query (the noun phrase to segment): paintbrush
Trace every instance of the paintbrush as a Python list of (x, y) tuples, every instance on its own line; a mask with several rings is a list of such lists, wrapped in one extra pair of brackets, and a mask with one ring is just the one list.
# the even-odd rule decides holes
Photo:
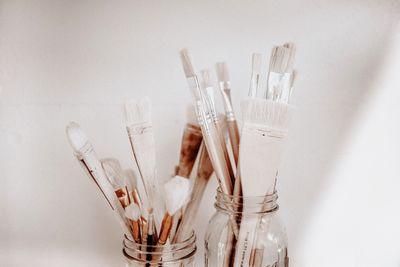
[(188, 51), (185, 49), (180, 52), (184, 72), (190, 89), (194, 98), (196, 111), (198, 118), (199, 124), (201, 127), (204, 141), (213, 164), (213, 167), (216, 173), (217, 178), (221, 188), (226, 193), (231, 194), (233, 190), (233, 187), (227, 164), (222, 150), (219, 136), (213, 123), (210, 111), (207, 108), (204, 102), (204, 97), (201, 91), (197, 76), (195, 73), (189, 57)]
[[(202, 81), (202, 90), (204, 98), (205, 103), (209, 112), (210, 112), (212, 119), (219, 141), (225, 160), (231, 180), (231, 184), (234, 185), (234, 174), (231, 162), (227, 148), (224, 134), (221, 128), (220, 121), (219, 117), (223, 117), (217, 115), (217, 112), (215, 104), (215, 99), (214, 88), (210, 76), (210, 71), (206, 69), (201, 71)], [(227, 122), (225, 117), (223, 123)]]
[[(283, 103), (284, 106), (288, 108), (288, 104), (293, 91), (295, 80), (297, 76), (297, 71), (293, 69), (295, 55), (296, 49), (294, 43), (286, 43), (281, 47), (275, 47), (272, 52), (270, 63), (270, 68), (268, 76), (268, 92), (269, 98), (277, 102)], [(251, 253), (249, 262), (251, 267), (261, 267), (265, 244), (263, 244), (262, 238), (259, 238), (259, 234), (256, 234), (254, 238), (254, 244)], [(290, 116), (291, 111), (287, 112), (285, 111), (281, 113), (284, 122), (281, 121), (280, 125), (287, 131), (287, 126)], [(257, 232), (262, 228), (268, 228), (269, 221), (262, 221), (260, 217), (258, 223)], [(277, 172), (276, 174), (273, 189), (269, 190), (268, 194), (273, 193), (275, 189)]]
[(233, 107), (231, 97), (231, 93), (229, 74), (228, 68), (226, 62), (221, 62), (216, 64), (217, 75), (219, 82), (219, 86), (224, 104), (227, 126), (228, 132), (234, 158), (236, 166), (238, 163), (239, 147), (240, 137), (237, 123), (236, 118)]
[(110, 183), (113, 186), (115, 193), (124, 209), (131, 203), (131, 200), (128, 188), (128, 182), (126, 178), (123, 173), (121, 166), (118, 160), (113, 158), (109, 158), (101, 160), (102, 166)]
[[(242, 188), (243, 197), (258, 196), (263, 196), (273, 193), (275, 177), (281, 162), (291, 111), (289, 105), (271, 100), (252, 98), (242, 102), (243, 125), (241, 138), (240, 161), (240, 173)], [(244, 240), (246, 237), (249, 241), (254, 239), (254, 233), (257, 224), (257, 220), (247, 218), (244, 216), (240, 229), (239, 240)], [(239, 246), (237, 247), (240, 251), (235, 254), (246, 257), (250, 253), (245, 252), (250, 245), (243, 242), (238, 242)], [(235, 263), (244, 262), (250, 262), (245, 258), (235, 260)], [(244, 225), (246, 229), (243, 229)]]
[(129, 225), (124, 215), (124, 209), (115, 194), (114, 189), (109, 182), (100, 162), (93, 148), (86, 135), (77, 123), (71, 121), (66, 128), (66, 133), (69, 141), (74, 151), (74, 153), (81, 165), (89, 176), (92, 178), (116, 214), (116, 216), (122, 227), (125, 233), (128, 237), (132, 237), (129, 230)]
[(203, 195), (209, 180), (213, 172), (212, 164), (204, 144), (203, 144), (200, 151), (197, 170), (197, 173), (192, 190), (189, 200), (184, 210), (184, 215), (177, 231), (173, 238), (172, 243), (178, 243), (186, 239), (191, 232), (193, 228), (193, 224), (195, 220)]
[(156, 221), (158, 219), (157, 215), (159, 210), (156, 200), (158, 196), (157, 189), (158, 191), (158, 185), (156, 177), (156, 166), (155, 145), (152, 121), (151, 120), (151, 104), (149, 98), (143, 98), (138, 101), (133, 100), (127, 101), (125, 105), (126, 127), (135, 160), (146, 192), (149, 204), (149, 209), (154, 209)]
[(132, 235), (135, 242), (139, 244), (141, 243), (141, 233), (140, 220), (141, 214), (140, 209), (138, 205), (134, 203), (131, 203), (133, 204), (128, 205), (125, 210), (125, 215), (129, 222)]

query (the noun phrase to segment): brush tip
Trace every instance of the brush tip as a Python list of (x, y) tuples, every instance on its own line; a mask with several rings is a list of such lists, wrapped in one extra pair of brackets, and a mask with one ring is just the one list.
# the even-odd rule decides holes
[(166, 196), (165, 198), (166, 208), (169, 214), (172, 215), (176, 213), (180, 208), (182, 208), (186, 201), (189, 193), (190, 184), (188, 179), (180, 176), (176, 176), (173, 178), (164, 185)]
[(149, 122), (151, 121), (151, 102), (149, 98), (145, 97), (138, 100), (136, 99), (130, 99), (126, 101), (125, 106), (125, 113), (126, 121), (127, 125), (139, 124)]
[(190, 58), (189, 51), (185, 48), (180, 51), (180, 55), (183, 68), (186, 78), (194, 77), (195, 75), (194, 69)]
[(66, 129), (66, 133), (70, 144), (76, 153), (82, 150), (84, 146), (88, 143), (88, 139), (86, 135), (77, 122), (71, 122), (67, 125)]
[(139, 206), (135, 203), (132, 203), (126, 207), (125, 212), (125, 216), (129, 219), (135, 221), (139, 220), (141, 214)]
[(115, 189), (119, 189), (124, 187), (127, 185), (124, 181), (124, 177), (125, 176), (121, 175), (122, 171), (121, 166), (118, 160), (113, 158), (107, 158), (109, 159), (105, 159), (101, 160), (101, 163), (104, 170), (109, 181)]
[(127, 169), (123, 171), (125, 176), (126, 176), (128, 181), (129, 181), (129, 184), (132, 189), (137, 188), (137, 177), (135, 173), (132, 169)]
[(210, 70), (208, 69), (204, 69), (202, 70), (201, 71), (202, 82), (203, 88), (213, 87), (211, 86), (213, 86), (211, 81), (211, 77)]
[(221, 82), (229, 82), (230, 79), (229, 74), (228, 66), (226, 62), (218, 62), (216, 65), (216, 69), (218, 81)]
[(261, 126), (265, 126), (273, 129), (277, 129), (282, 131), (286, 131), (289, 125), (291, 117), (292, 112), (292, 108), (289, 104), (258, 98), (250, 98), (242, 101), (241, 104), (242, 116), (244, 124), (257, 124)]

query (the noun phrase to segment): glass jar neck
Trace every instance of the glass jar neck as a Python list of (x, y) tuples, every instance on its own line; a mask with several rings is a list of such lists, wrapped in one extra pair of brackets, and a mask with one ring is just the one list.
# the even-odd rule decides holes
[(252, 196), (250, 197), (236, 196), (224, 194), (218, 187), (215, 205), (216, 209), (222, 212), (226, 212), (232, 214), (242, 214), (255, 215), (275, 212), (279, 209), (279, 205), (277, 203), (278, 196), (276, 191), (271, 194), (263, 196)]
[(163, 246), (157, 245), (152, 246), (148, 245), (139, 244), (131, 240), (126, 236), (125, 237), (123, 243), (123, 252), (125, 256), (129, 261), (150, 263), (154, 266), (160, 266), (164, 263), (168, 262), (175, 263), (179, 263), (189, 259), (193, 257), (195, 253), (196, 249), (196, 237), (193, 231), (189, 238), (179, 243), (172, 244)]

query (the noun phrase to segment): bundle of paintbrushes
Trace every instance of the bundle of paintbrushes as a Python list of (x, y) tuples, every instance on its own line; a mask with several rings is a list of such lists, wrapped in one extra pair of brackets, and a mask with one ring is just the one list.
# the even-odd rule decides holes
[[(269, 71), (261, 75), (262, 58), (260, 54), (253, 54), (250, 87), (247, 98), (241, 101), (241, 108), (242, 122), (239, 128), (232, 103), (230, 81), (226, 63), (220, 63), (216, 64), (219, 90), (224, 104), (225, 118), (229, 141), (226, 140), (222, 127), (222, 122), (217, 115), (213, 84), (207, 71), (202, 71), (200, 81), (195, 72), (187, 50), (181, 50), (181, 58), (185, 75), (194, 100), (196, 113), (206, 147), (221, 190), (224, 194), (245, 199), (249, 197), (267, 196), (274, 193), (278, 170), (281, 163), (288, 130), (288, 125), (291, 115), (291, 109), (289, 102), (296, 73), (293, 69), (293, 64), (295, 53), (294, 44), (289, 43), (274, 47), (270, 58)], [(230, 217), (230, 232), (226, 241), (223, 245), (226, 249), (223, 266), (258, 266), (254, 259), (263, 249), (257, 240), (257, 226), (260, 221), (256, 218), (243, 216), (242, 218)], [(236, 214), (245, 214), (237, 210)], [(265, 81), (265, 86), (260, 85)]]
[[(196, 119), (196, 114), (193, 106), (189, 106), (187, 110), (187, 122), (184, 128), (181, 144), (179, 160), (175, 175), (167, 181), (161, 189), (158, 182), (156, 166), (155, 144), (150, 112), (152, 107), (148, 98), (144, 98), (138, 101), (127, 101), (125, 107), (126, 127), (133, 154), (134, 166), (138, 174), (131, 170), (123, 170), (118, 160), (113, 158), (99, 159), (86, 135), (77, 123), (72, 122), (68, 125), (66, 130), (69, 141), (79, 162), (87, 173), (94, 181), (116, 214), (127, 238), (149, 249), (153, 249), (158, 251), (149, 251), (142, 262), (161, 262), (159, 250), (164, 246), (184, 241), (191, 236), (193, 230), (192, 225), (208, 181), (213, 171), (210, 159), (204, 146), (202, 133)], [(140, 192), (137, 177), (142, 183), (145, 192)], [(197, 170), (192, 183), (190, 178), (193, 169)], [(157, 252), (158, 256), (151, 256), (151, 252)]]

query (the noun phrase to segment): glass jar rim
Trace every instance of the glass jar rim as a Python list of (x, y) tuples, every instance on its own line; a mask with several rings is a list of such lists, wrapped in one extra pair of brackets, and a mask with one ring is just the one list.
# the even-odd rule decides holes
[(223, 193), (219, 187), (217, 191), (215, 206), (218, 210), (232, 214), (241, 214), (245, 213), (252, 214), (262, 214), (274, 212), (278, 210), (279, 206), (277, 203), (278, 195), (276, 189), (273, 193), (262, 196), (237, 196)]
[[(196, 244), (196, 236), (194, 231), (192, 231), (189, 237), (183, 241), (178, 243), (165, 245), (145, 245), (136, 243), (128, 238), (125, 234), (123, 244), (123, 252), (124, 256), (130, 260), (140, 262), (148, 262), (141, 258), (146, 256), (149, 255), (159, 259), (156, 263), (159, 262), (165, 263), (166, 262), (178, 262), (183, 260), (188, 259), (194, 255), (197, 249)], [(173, 258), (168, 260), (161, 260), (163, 255), (173, 254)]]

